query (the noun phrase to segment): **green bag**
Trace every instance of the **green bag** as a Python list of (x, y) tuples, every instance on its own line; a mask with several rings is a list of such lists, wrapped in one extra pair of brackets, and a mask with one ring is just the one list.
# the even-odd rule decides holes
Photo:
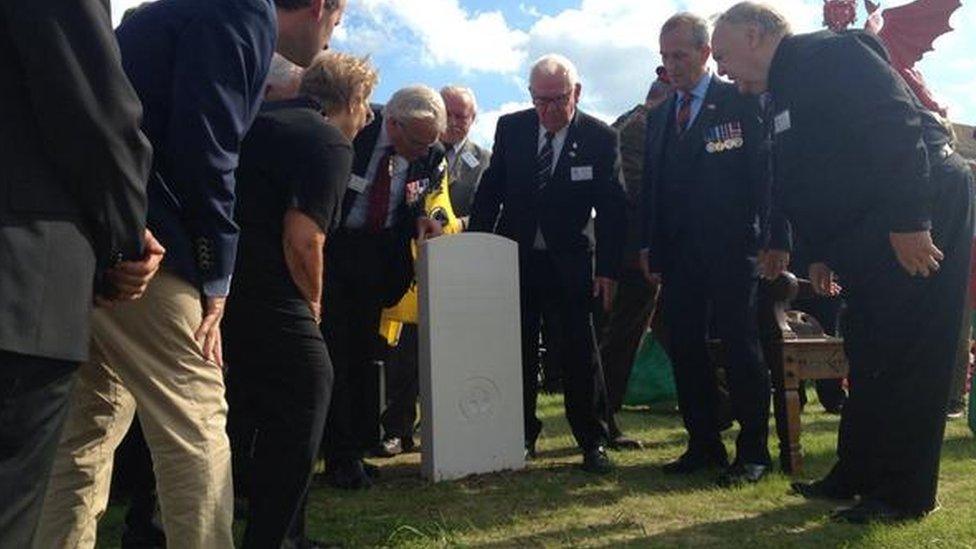
[(623, 402), (624, 405), (633, 406), (647, 405), (676, 399), (676, 390), (671, 361), (661, 345), (651, 332), (646, 331), (635, 357)]

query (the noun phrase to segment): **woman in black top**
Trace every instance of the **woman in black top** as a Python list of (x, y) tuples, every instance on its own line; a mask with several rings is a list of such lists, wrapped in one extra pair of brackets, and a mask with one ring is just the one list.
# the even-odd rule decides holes
[(298, 98), (265, 104), (243, 143), (237, 178), (236, 220), (241, 229), (235, 273), (224, 322), (232, 433), (246, 431), (253, 442), (234, 451), (253, 453), (246, 473), (249, 508), (243, 547), (310, 546), (304, 536), (304, 502), (324, 427), (333, 381), (332, 365), (319, 328), (323, 273), (323, 251), (326, 238), (339, 216), (339, 208), (350, 174), (353, 156), (351, 141), (373, 116), (368, 101), (378, 76), (366, 59), (336, 53), (321, 53), (304, 73)]

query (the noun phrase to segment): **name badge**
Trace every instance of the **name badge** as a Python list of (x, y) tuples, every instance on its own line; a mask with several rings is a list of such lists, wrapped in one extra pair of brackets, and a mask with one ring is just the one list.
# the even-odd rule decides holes
[(776, 115), (774, 119), (774, 134), (777, 135), (791, 129), (790, 111), (787, 109)]
[(363, 193), (367, 187), (368, 183), (366, 179), (360, 176), (356, 175), (351, 175), (348, 185), (348, 188), (353, 190), (359, 193)]
[(465, 151), (461, 156), (461, 159), (472, 169), (477, 168), (480, 164), (479, 160), (469, 151)]
[(582, 181), (589, 181), (593, 179), (593, 170), (592, 166), (581, 166), (577, 167), (571, 167), (571, 180), (575, 182)]

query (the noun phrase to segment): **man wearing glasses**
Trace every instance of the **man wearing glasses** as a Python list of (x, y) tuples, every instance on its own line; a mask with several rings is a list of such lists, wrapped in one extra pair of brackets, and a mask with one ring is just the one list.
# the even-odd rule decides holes
[(322, 329), (333, 363), (334, 375), (333, 394), (325, 432), (326, 459), (331, 482), (341, 489), (367, 489), (372, 483), (362, 456), (379, 444), (379, 373), (377, 358), (382, 345), (379, 333), (381, 310), (398, 303), (413, 281), (413, 263), (409, 241), (441, 234), (440, 224), (424, 216), (418, 195), (429, 182), (440, 178), (432, 172), (442, 169), (443, 151), (437, 140), (447, 125), (445, 107), (439, 93), (425, 86), (411, 86), (397, 91), (371, 124), (359, 133), (353, 144), (355, 155), (351, 177), (344, 197), (340, 227), (327, 244)]
[[(562, 342), (555, 358), (563, 373), (566, 415), (583, 455), (583, 470), (605, 474), (613, 468), (605, 449), (609, 440), (607, 401), (602, 369), (595, 355), (595, 341), (591, 318), (592, 298), (599, 297), (604, 307), (609, 308), (625, 239), (625, 196), (620, 176), (620, 162), (617, 135), (609, 126), (577, 109), (581, 88), (577, 70), (567, 58), (551, 54), (538, 59), (530, 72), (530, 91), (535, 108), (504, 116), (498, 121), (491, 160), (478, 189), (470, 217), (470, 230), (492, 232), (519, 242), (525, 440), (527, 457), (533, 456), (542, 425), (536, 415), (539, 321), (543, 318), (555, 325), (547, 326), (547, 333)], [(590, 230), (595, 209), (595, 232)]]

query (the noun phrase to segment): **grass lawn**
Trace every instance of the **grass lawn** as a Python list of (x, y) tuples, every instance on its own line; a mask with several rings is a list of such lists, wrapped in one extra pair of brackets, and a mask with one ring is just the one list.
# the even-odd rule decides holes
[[(618, 416), (625, 432), (646, 442), (644, 451), (612, 453), (618, 469), (606, 477), (591, 476), (578, 469), (580, 459), (563, 416), (561, 396), (543, 396), (539, 405), (545, 427), (539, 446), (540, 456), (523, 471), (483, 476), (432, 485), (419, 479), (419, 453), (374, 462), (382, 467), (382, 478), (371, 491), (350, 493), (329, 488), (317, 481), (310, 498), (309, 527), (312, 538), (343, 541), (347, 547), (671, 547), (976, 547), (976, 442), (962, 419), (949, 423), (943, 453), (940, 490), (941, 510), (922, 521), (893, 527), (877, 525), (865, 527), (835, 524), (827, 519), (832, 504), (807, 502), (788, 494), (789, 477), (778, 473), (759, 485), (729, 491), (713, 487), (714, 474), (681, 479), (663, 475), (658, 467), (681, 454), (686, 438), (678, 415), (669, 411), (628, 411)], [(825, 473), (832, 463), (838, 418), (822, 413), (820, 406), (812, 402), (803, 416), (807, 479)], [(112, 506), (99, 527), (99, 547), (118, 547), (123, 507)], [(732, 431), (726, 435), (727, 447), (732, 448)], [(776, 442), (770, 439), (775, 458)]]

